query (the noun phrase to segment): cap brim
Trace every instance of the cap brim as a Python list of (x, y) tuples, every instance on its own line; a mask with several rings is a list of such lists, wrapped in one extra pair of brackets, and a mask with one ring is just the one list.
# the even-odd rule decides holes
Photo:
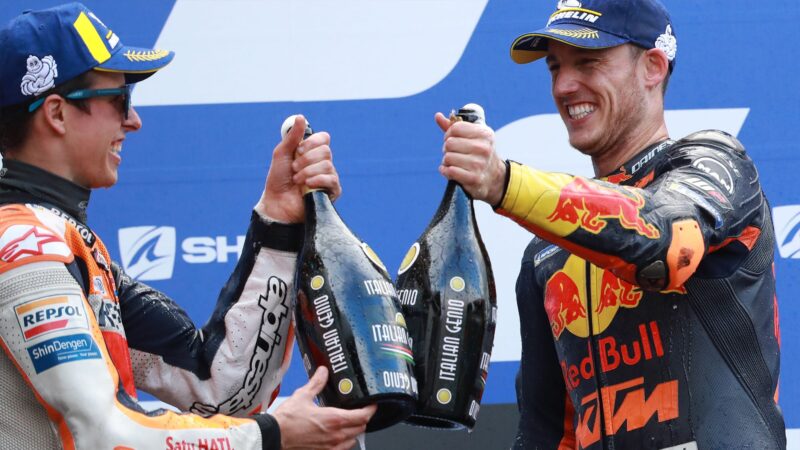
[(139, 82), (150, 76), (171, 62), (174, 57), (174, 52), (165, 50), (157, 50), (142, 48), (124, 46), (112, 55), (110, 59), (95, 67), (95, 70), (120, 73), (125, 74), (126, 82), (128, 84)]
[(529, 33), (524, 34), (515, 39), (511, 46), (511, 59), (519, 64), (530, 63), (547, 55), (547, 42), (551, 39), (573, 46), (581, 48), (596, 49), (615, 47), (629, 42), (628, 40), (615, 35), (591, 28), (584, 25), (563, 23)]

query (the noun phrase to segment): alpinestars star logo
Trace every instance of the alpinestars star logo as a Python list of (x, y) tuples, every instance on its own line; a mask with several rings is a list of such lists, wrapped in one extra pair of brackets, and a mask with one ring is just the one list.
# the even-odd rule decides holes
[(800, 259), (800, 205), (789, 205), (773, 207), (773, 220), (780, 256), (783, 258)]
[(132, 278), (140, 280), (164, 280), (172, 277), (175, 259), (176, 239), (175, 227), (138, 226), (119, 229), (118, 233), (120, 253), (124, 269)]
[(10, 240), (0, 249), (0, 260), (7, 262), (12, 262), (26, 257), (45, 254), (44, 245), (51, 243), (61, 243), (62, 239), (57, 236), (38, 227), (30, 226), (28, 230), (18, 237)]

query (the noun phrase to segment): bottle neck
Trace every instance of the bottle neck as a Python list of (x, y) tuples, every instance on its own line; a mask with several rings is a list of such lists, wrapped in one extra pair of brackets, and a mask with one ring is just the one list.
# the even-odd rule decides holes
[(322, 189), (316, 188), (309, 188), (308, 186), (304, 185), (301, 188), (302, 194), (305, 195), (312, 192), (318, 191), (322, 191)]
[(306, 215), (305, 235), (309, 236), (314, 234), (318, 224), (323, 223), (333, 224), (341, 222), (341, 221), (326, 191), (317, 189), (304, 192), (304, 203)]
[(454, 181), (450, 180), (447, 185), (444, 195), (437, 212), (435, 216), (435, 221), (438, 222), (444, 220), (452, 221), (454, 225), (472, 227), (475, 219), (472, 199), (469, 195), (459, 184)]

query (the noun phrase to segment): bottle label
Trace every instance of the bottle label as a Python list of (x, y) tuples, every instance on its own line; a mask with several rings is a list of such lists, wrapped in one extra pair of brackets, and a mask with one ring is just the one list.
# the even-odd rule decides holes
[(416, 379), (408, 374), (409, 373), (394, 371), (384, 371), (382, 375), (382, 379), (384, 387), (390, 389), (394, 389), (413, 392), (415, 395), (418, 392)]
[[(312, 272), (306, 280), (305, 289), (300, 285), (298, 295), (298, 325), (307, 319), (310, 329), (298, 328), (304, 335), (300, 336), (300, 340), (307, 343), (301, 346), (307, 366), (313, 358), (317, 365), (323, 364), (329, 366), (331, 373), (329, 385), (337, 396), (357, 399), (367, 395), (393, 393), (417, 394), (417, 383), (413, 375), (412, 339), (407, 329), (405, 318), (395, 305), (396, 292), (392, 283), (384, 278), (347, 280), (351, 294), (346, 303), (337, 297), (337, 289), (345, 289), (339, 277)], [(360, 374), (374, 374), (362, 380)]]
[(386, 268), (376, 253), (369, 246), (365, 241), (360, 244), (362, 249), (370, 261), (374, 264), (384, 272), (388, 272)]
[(418, 289), (401, 289), (397, 291), (401, 306), (416, 306), (419, 293)]
[(335, 315), (328, 295), (322, 295), (313, 299), (312, 302), (319, 326), (323, 329), (322, 337), (324, 345), (331, 367), (332, 372), (335, 374), (349, 369), (348, 361), (345, 355), (338, 329), (335, 322)]
[(407, 252), (402, 262), (398, 271), (398, 275), (401, 275), (407, 271), (416, 261), (420, 253), (420, 244), (416, 241)]
[(383, 279), (375, 279), (371, 280), (365, 280), (363, 281), (367, 296), (385, 296), (398, 297), (394, 287), (392, 283)]
[[(413, 364), (413, 356), (411, 351), (412, 345), (412, 340), (406, 328), (400, 325), (386, 324), (375, 324), (371, 326), (373, 340), (381, 349), (382, 353), (394, 356), (399, 356)], [(402, 314), (398, 314), (402, 319)]]
[(442, 334), (438, 379), (441, 381), (454, 382), (456, 379), (458, 367), (459, 355), (461, 347), (462, 327), (465, 315), (465, 304), (462, 300), (451, 298), (447, 298), (443, 305), (444, 332)]
[(341, 394), (346, 395), (350, 394), (352, 392), (354, 384), (353, 383), (351, 379), (347, 378), (344, 378), (339, 381), (338, 385), (338, 389)]

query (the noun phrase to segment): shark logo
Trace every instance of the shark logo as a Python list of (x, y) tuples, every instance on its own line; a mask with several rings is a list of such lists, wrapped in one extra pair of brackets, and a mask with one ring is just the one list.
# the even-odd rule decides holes
[(171, 278), (174, 266), (176, 243), (176, 235), (174, 227), (137, 226), (120, 229), (118, 233), (120, 252), (123, 265), (128, 275), (135, 279), (142, 280), (165, 280)]
[(788, 205), (773, 208), (773, 218), (776, 236), (781, 258), (796, 259), (800, 259), (800, 205)]

